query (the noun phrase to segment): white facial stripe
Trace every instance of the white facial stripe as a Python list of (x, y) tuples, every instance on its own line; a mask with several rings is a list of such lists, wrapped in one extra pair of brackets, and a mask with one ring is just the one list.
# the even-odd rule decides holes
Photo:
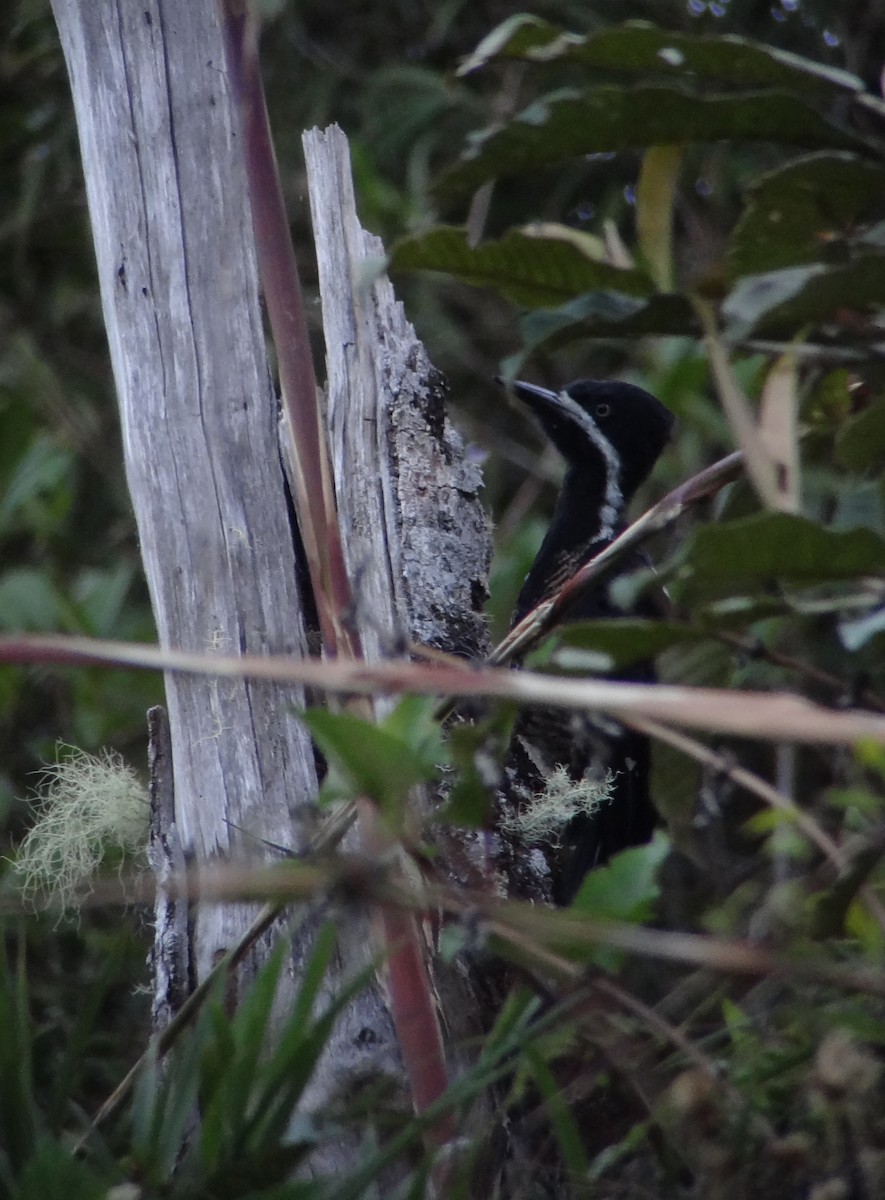
[(596, 425), (591, 417), (565, 390), (558, 394), (558, 400), (601, 453), (605, 462), (606, 480), (604, 499), (605, 503), (600, 514), (601, 523), (599, 537), (612, 537), (623, 507), (623, 496), (619, 482), (620, 468), (620, 460), (615, 450)]

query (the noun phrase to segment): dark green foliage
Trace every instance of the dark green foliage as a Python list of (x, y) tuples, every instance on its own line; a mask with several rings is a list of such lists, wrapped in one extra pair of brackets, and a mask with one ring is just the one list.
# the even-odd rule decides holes
[(796, 160), (763, 175), (747, 188), (745, 209), (732, 234), (728, 254), (729, 271), (733, 278), (822, 260), (840, 262), (850, 253), (852, 238), (867, 241), (873, 231), (867, 230), (868, 219), (879, 210), (885, 177), (883, 165), (847, 154), (822, 153)]
[(734, 35), (687, 35), (671, 29), (661, 29), (643, 21), (625, 21), (622, 25), (586, 35), (570, 33), (525, 13), (505, 21), (487, 36), (461, 68), (464, 75), (498, 58), (523, 59), (539, 64), (575, 64), (596, 70), (621, 72), (630, 76), (659, 74), (664, 77), (681, 78), (695, 85), (705, 80), (719, 86), (726, 81), (746, 87), (779, 87), (816, 97), (862, 90), (862, 82), (851, 73), (801, 58), (791, 52)]
[(303, 975), (297, 1001), (283, 1022), (272, 1014), (278, 979), (285, 960), (285, 938), (231, 1020), (223, 1013), (223, 979), (193, 1030), (163, 1068), (154, 1060), (143, 1073), (132, 1104), (131, 1172), (147, 1186), (171, 1195), (227, 1197), (273, 1195), (327, 1132), (305, 1115), (296, 1119), (294, 1111), (339, 1014), (366, 980), (356, 980), (325, 1007), (318, 998), (335, 944), (335, 931), (330, 924), (321, 929)]
[[(420, 1120), (410, 1120), (377, 1100), (365, 1109), (355, 1097), (333, 1111), (297, 1112), (297, 1106), (339, 1016), (372, 976), (371, 969), (327, 999), (326, 970), (336, 952), (336, 929), (330, 921), (319, 928), (294, 1006), (285, 1013), (274, 1012), (274, 998), (288, 948), (284, 937), (232, 1018), (224, 1012), (225, 979), (219, 978), (191, 1030), (186, 1031), (161, 1064), (154, 1055), (143, 1067), (128, 1110), (113, 1128), (91, 1133), (79, 1155), (72, 1157), (68, 1141), (82, 1131), (83, 1116), (65, 1132), (48, 1124), (36, 1104), (29, 1052), (37, 1034), (28, 1016), (24, 975), (13, 970), (0, 975), (0, 1012), (9, 1035), (3, 1042), (0, 1096), (0, 1196), (14, 1200), (35, 1200), (39, 1196), (105, 1197), (110, 1186), (137, 1187), (142, 1197), (286, 1200), (354, 1200), (375, 1194), (379, 1178), (397, 1162), (413, 1164), (401, 1195), (421, 1195), (433, 1161), (422, 1149), (422, 1135), (440, 1113), (455, 1112), (462, 1121), (490, 1088), (510, 1080), (524, 1052), (529, 1075), (549, 1091), (549, 1070), (531, 1047), (551, 1037), (563, 1015), (555, 1010), (541, 1016), (538, 1001), (527, 992), (515, 993), (502, 1008), (472, 1066)], [(298, 1181), (291, 1177), (313, 1152), (337, 1141), (356, 1121), (366, 1149), (359, 1165), (351, 1172), (325, 1174), (314, 1167)], [(472, 1153), (457, 1166), (462, 1187), (473, 1167)], [(567, 1109), (551, 1094), (560, 1127), (569, 1125)]]
[(617, 268), (604, 261), (604, 249), (601, 242), (562, 227), (560, 241), (552, 231), (543, 236), (544, 228), (512, 231), (498, 242), (485, 242), (476, 247), (469, 246), (464, 230), (439, 226), (428, 233), (399, 241), (389, 264), (395, 270), (427, 269), (444, 272), (474, 286), (492, 286), (512, 301), (527, 308), (547, 307), (589, 290), (609, 290), (645, 297), (652, 291), (651, 281), (640, 271)]
[[(122, 468), (122, 453), (86, 214), (77, 140), (67, 77), (48, 4), (31, 0), (5, 5), (0, 21), (0, 128), (3, 132), (3, 156), (0, 160), (0, 442), (0, 631), (56, 631), (145, 640), (155, 637)], [(28, 790), (28, 774), (53, 757), (53, 744), (59, 738), (91, 752), (108, 743), (123, 751), (143, 745), (144, 710), (163, 694), (156, 680), (101, 672), (51, 673), (1, 667), (0, 682), (0, 815)]]
[(435, 777), (446, 756), (440, 728), (434, 717), (434, 701), (419, 697), (404, 698), (378, 725), (347, 712), (335, 713), (320, 709), (309, 710), (302, 717), (332, 769), (325, 782), (324, 793), (329, 800), (368, 797), (377, 804), (394, 831), (401, 832), (404, 826), (407, 802), (412, 788)]
[(0, 1102), (3, 1106), (0, 1110), (0, 1171), (4, 1188), (8, 1189), (27, 1161), (38, 1136), (40, 1116), (34, 1091), (31, 1055), (31, 1038), (28, 1018), (26, 977), (24, 970), (24, 955), (20, 953), (18, 963), (2, 962), (3, 976), (0, 980), (0, 1014), (6, 1034), (0, 1043)]
[[(575, 669), (582, 665), (581, 652), (586, 653), (586, 666), (592, 669), (592, 655), (599, 655), (598, 669), (604, 670), (631, 665), (635, 662), (654, 657), (666, 649), (697, 638), (700, 634), (689, 626), (672, 622), (635, 619), (601, 620), (588, 623), (577, 623), (557, 634), (557, 642), (562, 648), (554, 656), (554, 663)], [(572, 647), (577, 653), (570, 653)]]
[[(119, 1167), (104, 1148), (86, 1164), (71, 1156), (68, 1132), (82, 1124), (84, 1100), (92, 1107), (117, 1083), (121, 1054), (132, 1055), (131, 1035), (124, 1040), (124, 1024), (129, 1035), (136, 1017), (143, 1021), (145, 1015), (130, 1004), (125, 980), (132, 974), (132, 947), (119, 933), (102, 941), (92, 932), (91, 950), (104, 952), (94, 973), (80, 967), (80, 983), (75, 995), (70, 990), (70, 979), (52, 979), (52, 991), (36, 973), (33, 950), (29, 951), (22, 924), (9, 922), (3, 924), (4, 949), (0, 957), (0, 1018), (4, 1032), (0, 1042), (0, 1197), (31, 1200), (41, 1197), (96, 1197), (105, 1195), (108, 1187), (121, 1179)], [(65, 946), (70, 964), (76, 965), (77, 946)], [(53, 964), (41, 963), (42, 973), (49, 975)], [(34, 929), (27, 940), (37, 942)]]
[[(736, 341), (743, 341), (755, 336), (787, 340), (792, 332), (805, 326), (819, 326), (830, 318), (840, 324), (849, 323), (840, 313), (852, 313), (858, 324), (876, 309), (881, 297), (881, 279), (885, 255), (868, 253), (858, 255), (848, 263), (830, 266), (820, 263), (744, 277), (734, 288), (723, 307), (727, 334)], [(869, 336), (876, 337), (875, 326), (869, 326)]]
[[(680, 417), (679, 433), (644, 497), (656, 496), (733, 447), (699, 335), (698, 296), (714, 304), (736, 377), (755, 405), (778, 353), (796, 350), (802, 497), (797, 513), (767, 513), (744, 481), (650, 547), (674, 606), (666, 622), (600, 622), (555, 635), (534, 662), (580, 673), (657, 655), (664, 682), (796, 691), (828, 705), (881, 707), (885, 683), (885, 486), (885, 328), (885, 130), (881, 98), (868, 89), (882, 67), (885, 30), (872, 5), (721, 6), (725, 14), (637, 3), (548, 3), (516, 18), (510, 5), (284, 5), (271, 17), (265, 52), (271, 107), (302, 264), (310, 262), (297, 138), (303, 125), (338, 118), (351, 136), (363, 220), (386, 236), (409, 313), (450, 382), (458, 420), (488, 450), (488, 494), (500, 523), (494, 618), (501, 633), (543, 524), (558, 466), (538, 460), (538, 440), (490, 384), (503, 359), (553, 386), (582, 375), (621, 376), (651, 389)], [(447, 952), (496, 978), (503, 955), (539, 993), (513, 992), (465, 1073), (440, 1103), (500, 1166), (498, 1135), (522, 1139), (502, 1195), (636, 1196), (806, 1197), (817, 1184), (844, 1183), (847, 1195), (882, 1195), (884, 1007), (877, 994), (769, 971), (757, 979), (627, 954), (574, 933), (593, 918), (746, 939), (792, 962), (880, 970), (885, 936), (872, 903), (885, 889), (881, 858), (885, 771), (880, 746), (790, 748), (706, 738), (720, 765), (702, 770), (673, 748), (656, 748), (656, 795), (674, 847), (661, 864), (663, 841), (617, 857), (542, 934), (525, 913), (512, 938), (470, 916), (442, 930)], [(82, 933), (33, 924), (8, 953), (0, 980), (0, 1198), (105, 1197), (113, 1185), (134, 1183), (144, 1196), (335, 1200), (373, 1195), (390, 1163), (407, 1164), (401, 1196), (421, 1195), (431, 1167), (420, 1142), (426, 1126), (375, 1105), (290, 1119), (343, 998), (327, 1009), (316, 998), (333, 943), (323, 931), (298, 1003), (267, 1053), (278, 957), (230, 1022), (217, 994), (168, 1061), (148, 1066), (127, 1116), (73, 1157), (70, 1144), (146, 1042), (147, 1008), (130, 997), (144, 950), (102, 918), (85, 917)], [(0, 297), (0, 629), (56, 630), (148, 639), (153, 635), (124, 481), (67, 85), (46, 6), (20, 0), (3, 15)], [(409, 792), (450, 760), (440, 821), (482, 828), (513, 714), (497, 708), (454, 728), (447, 747), (425, 701), (405, 701), (378, 729), (347, 714), (307, 718), (332, 768), (327, 790), (375, 797), (395, 832), (404, 828)], [(143, 709), (160, 696), (158, 681), (110, 672), (0, 670), (0, 806), (18, 835), (30, 773), (59, 736), (88, 750), (107, 742), (141, 756)], [(643, 150), (681, 143), (669, 242), (650, 244), (636, 213)], [(807, 841), (790, 811), (772, 811), (728, 777), (734, 764), (778, 785), (840, 848), (839, 868)], [(350, 1177), (290, 1180), (307, 1153), (346, 1127), (362, 1136), (364, 1160)], [(486, 235), (466, 218), (472, 190), (494, 180)], [(493, 1193), (468, 1155), (452, 1194)], [(839, 32), (845, 46), (824, 45), (822, 30)], [(453, 68), (484, 37), (458, 78)]]
[(675, 337), (690, 332), (698, 332), (697, 324), (689, 306), (681, 297), (665, 294), (640, 299), (621, 292), (597, 290), (552, 310), (534, 311), (521, 319), (520, 328), (527, 351), (560, 349), (573, 342), (590, 338), (640, 338), (646, 335), (670, 335)]
[(691, 604), (718, 591), (733, 596), (770, 590), (775, 587), (802, 587), (830, 580), (851, 579), (877, 573), (885, 557), (885, 538), (871, 530), (862, 528), (839, 531), (823, 527), (817, 522), (784, 513), (761, 513), (738, 520), (701, 527), (678, 553), (667, 573), (681, 603)]
[(573, 89), (552, 92), (525, 109), (509, 126), (476, 139), (460, 164), (442, 177), (439, 186), (444, 191), (462, 195), (490, 178), (549, 166), (578, 155), (629, 150), (647, 145), (728, 140), (786, 141), (798, 146), (866, 150), (864, 143), (824, 119), (810, 105), (787, 93), (754, 93), (702, 96), (673, 88), (637, 86), (630, 89), (602, 86), (575, 93)]
[[(698, 302), (712, 303), (736, 377), (751, 399), (772, 405), (770, 367), (779, 353), (797, 353), (791, 385), (798, 414), (800, 490), (794, 511), (766, 512), (745, 481), (733, 486), (711, 506), (710, 519), (683, 524), (678, 539), (659, 538), (655, 556), (672, 605), (666, 622), (594, 622), (557, 633), (532, 661), (572, 672), (609, 670), (657, 653), (665, 681), (800, 692), (829, 704), (885, 707), (883, 420), (885, 276), (881, 251), (885, 204), (885, 108), (856, 75), (747, 37), (701, 36), (635, 22), (589, 32), (524, 15), (510, 18), (484, 40), (462, 69), (469, 81), (513, 80), (514, 63), (524, 64), (517, 95), (506, 115), (468, 138), (457, 162), (444, 164), (436, 191), (456, 211), (473, 189), (495, 180), (485, 239), (442, 226), (405, 238), (391, 251), (394, 270), (438, 270), (518, 304), (522, 342), (504, 366), (554, 386), (581, 374), (620, 374), (662, 396), (683, 420), (668, 464), (662, 462), (657, 486), (674, 483), (734, 444), (713, 400), (718, 384), (699, 346)], [(611, 1196), (671, 1194), (687, 1168), (704, 1194), (797, 1196), (825, 1178), (852, 1178), (852, 1150), (835, 1129), (845, 1120), (860, 1130), (863, 1187), (876, 1192), (883, 1184), (875, 1150), (882, 1129), (856, 1115), (883, 1097), (879, 1068), (836, 1080), (833, 1059), (860, 1063), (863, 1039), (879, 1043), (882, 1004), (818, 989), (812, 1018), (801, 990), (773, 983), (690, 998), (695, 983), (650, 974), (605, 950), (593, 957), (634, 980), (641, 1001), (656, 1001), (728, 1079), (728, 1096), (671, 1059), (670, 1089), (606, 1144), (576, 1143), (574, 1121), (544, 1065), (533, 1081), (547, 1102), (562, 1161)], [(677, 847), (657, 870), (645, 852), (629, 852), (588, 878), (574, 906), (588, 916), (648, 921), (766, 939), (792, 956), (871, 963), (881, 961), (881, 830), (885, 791), (881, 767), (825, 747), (768, 749), (719, 739), (711, 745), (725, 774), (717, 780), (668, 747), (657, 748), (656, 795)], [(845, 861), (837, 874), (797, 827), (794, 812), (764, 808), (728, 779), (729, 763), (776, 784), (835, 841)], [(669, 163), (676, 176), (644, 191), (635, 152), (676, 143), (685, 149)], [(666, 188), (675, 184), (673, 211), (654, 211)], [(637, 226), (612, 195), (623, 186)], [(793, 434), (780, 430), (779, 454), (786, 455)], [(623, 586), (648, 586), (641, 571)], [(641, 1187), (630, 1172), (639, 1153)]]

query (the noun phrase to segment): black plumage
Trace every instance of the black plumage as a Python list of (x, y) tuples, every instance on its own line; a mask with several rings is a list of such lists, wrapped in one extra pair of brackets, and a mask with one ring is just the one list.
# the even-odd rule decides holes
[[(548, 531), (518, 596), (514, 625), (534, 606), (555, 592), (582, 564), (592, 559), (624, 529), (627, 506), (652, 469), (671, 436), (675, 417), (654, 396), (639, 387), (617, 381), (579, 380), (558, 393), (522, 382), (508, 384), (515, 396), (532, 410), (549, 438), (566, 460), (567, 468)], [(518, 724), (515, 738), (541, 780), (561, 765), (573, 780), (604, 778), (608, 771), (613, 777), (612, 797), (593, 814), (574, 817), (563, 836), (564, 848), (554, 894), (559, 903), (569, 902), (587, 871), (623, 848), (649, 840), (657, 818), (649, 792), (650, 750), (647, 738), (608, 720), (589, 721), (560, 711), (530, 709)], [(610, 586), (619, 573), (635, 570), (644, 561), (635, 553), (575, 603), (566, 616), (567, 622), (621, 616), (656, 616), (655, 602), (641, 598), (627, 613), (614, 602)], [(618, 678), (635, 682), (654, 682), (654, 663), (644, 661), (618, 674)]]

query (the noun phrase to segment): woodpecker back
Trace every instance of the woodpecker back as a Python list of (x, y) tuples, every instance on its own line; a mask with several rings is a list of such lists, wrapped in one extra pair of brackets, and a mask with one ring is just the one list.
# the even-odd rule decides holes
[[(520, 381), (509, 385), (515, 395), (533, 411), (546, 434), (566, 460), (567, 469), (548, 531), (518, 597), (514, 624), (543, 599), (554, 593), (577, 569), (607, 546), (623, 528), (627, 506), (651, 471), (671, 436), (675, 417), (655, 397), (637, 386), (617, 381), (578, 380), (558, 393)], [(555, 890), (558, 902), (570, 901), (586, 871), (622, 848), (649, 840), (657, 817), (649, 794), (650, 753), (647, 738), (610, 722), (576, 722), (559, 712), (528, 710), (515, 732), (523, 754), (544, 775), (563, 765), (574, 779), (613, 776), (612, 800), (591, 817), (575, 817), (565, 835), (567, 852)], [(583, 597), (566, 617), (570, 622), (608, 616), (656, 616), (655, 606), (642, 598), (628, 613), (616, 606), (610, 596), (611, 576)], [(654, 663), (642, 661), (618, 677), (638, 682), (654, 681)], [(643, 561), (635, 554), (618, 568), (633, 571)]]

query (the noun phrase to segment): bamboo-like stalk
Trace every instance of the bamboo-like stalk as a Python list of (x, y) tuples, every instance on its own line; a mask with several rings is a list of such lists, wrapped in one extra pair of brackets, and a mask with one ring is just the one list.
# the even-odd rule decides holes
[(287, 220), (260, 73), (258, 53), (258, 22), (252, 5), (235, 0), (221, 0), (229, 76), (240, 115), (245, 162), (260, 278), (276, 352), (282, 398), (290, 435), (296, 509), (324, 642), (329, 652), (360, 652), (352, 633), (341, 620), (352, 601), (336, 514), (328, 453), (296, 259)]
[(865, 738), (885, 744), (885, 716), (863, 710), (836, 711), (787, 692), (768, 692), (667, 685), (643, 685), (584, 679), (557, 678), (532, 672), (483, 667), (389, 662), (373, 665), (343, 660), (325, 661), (287, 657), (209, 656), (130, 643), (78, 637), (20, 635), (0, 637), (0, 664), (108, 665), (305, 684), (339, 694), (370, 695), (377, 692), (497, 698), (528, 705), (540, 704), (578, 710), (606, 712), (627, 719), (633, 715), (678, 725), (765, 741), (794, 741), (809, 744), (851, 744)]

